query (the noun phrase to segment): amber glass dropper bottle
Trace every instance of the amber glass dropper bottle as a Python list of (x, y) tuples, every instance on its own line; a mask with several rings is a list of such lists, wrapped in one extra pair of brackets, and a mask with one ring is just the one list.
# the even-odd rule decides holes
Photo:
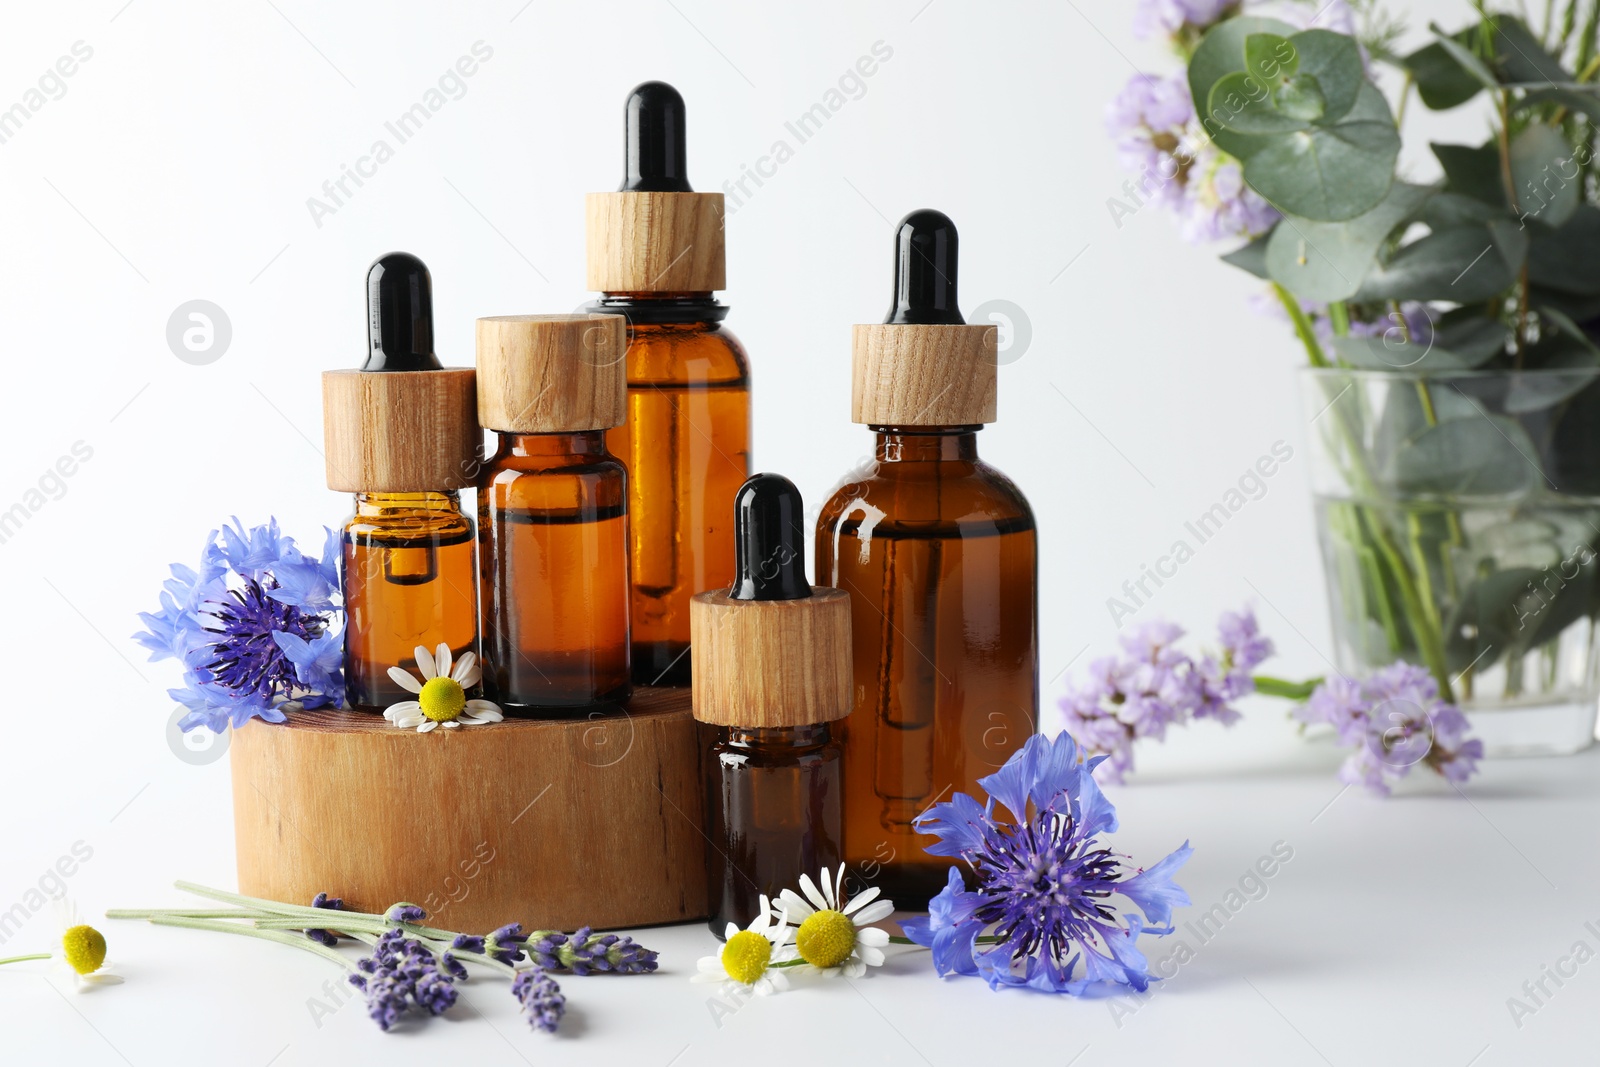
[(604, 431), (624, 420), (626, 392), (622, 358), (626, 342), (625, 320), (615, 314), (483, 317), (477, 322), (478, 411), (481, 425), (497, 433), (497, 448), (478, 480), (481, 582), (484, 695), (510, 714), (540, 717), (573, 715), (616, 705), (631, 695), (626, 475), (622, 464), (605, 449)]
[(369, 354), (363, 368), (323, 373), (326, 475), (330, 489), (355, 494), (355, 512), (343, 528), (342, 581), (346, 607), (345, 670), (348, 706), (374, 712), (411, 697), (387, 676), (391, 666), (414, 671), (414, 649), (448, 645), (454, 658), (476, 650), (477, 612), (473, 525), (460, 506), (459, 489), (472, 486), (481, 451), (472, 368), (443, 368), (434, 352), (430, 274), (420, 258), (397, 251), (375, 261), (368, 273)]
[(744, 347), (721, 323), (728, 310), (713, 294), (725, 287), (722, 193), (694, 193), (686, 175), (685, 102), (675, 89), (662, 82), (647, 82), (632, 90), (625, 105), (625, 176), (619, 191), (587, 196), (587, 286), (604, 294), (589, 310), (625, 314), (631, 326), (627, 355), (628, 415), (625, 424), (607, 433), (607, 446), (628, 468), (634, 681), (644, 685), (686, 685), (689, 681), (689, 600), (698, 591), (726, 586), (732, 580), (733, 532), (729, 524), (734, 494), (749, 473), (749, 373)]
[(697, 595), (691, 603), (694, 717), (718, 728), (707, 769), (706, 818), (710, 929), (721, 938), (730, 922), (743, 927), (757, 917), (760, 895), (775, 899), (780, 891), (837, 864), (841, 856), (841, 753), (828, 724), (851, 711), (852, 692), (849, 596), (837, 589), (810, 586), (805, 575), (803, 503), (794, 483), (777, 474), (758, 474), (742, 485), (735, 502), (736, 566), (732, 587)]
[(944, 214), (926, 209), (906, 216), (895, 229), (895, 300), (884, 323), (853, 328), (853, 419), (876, 433), (875, 460), (869, 471), (837, 490), (819, 515), (816, 545), (817, 575), (851, 594), (853, 612), (855, 707), (843, 725), (846, 811), (845, 860), (900, 907), (919, 909), (944, 886), (950, 860), (922, 851), (932, 839), (913, 832), (914, 816), (958, 790), (976, 796), (976, 779), (994, 771), (1038, 728), (1036, 537), (1031, 509), (1013, 482), (977, 457), (976, 432), (996, 418), (996, 334), (993, 327), (965, 324), (957, 305), (958, 232)]

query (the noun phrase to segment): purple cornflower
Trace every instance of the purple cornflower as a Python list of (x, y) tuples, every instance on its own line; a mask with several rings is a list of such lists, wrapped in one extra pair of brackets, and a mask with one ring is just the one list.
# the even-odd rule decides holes
[[(321, 909), (337, 911), (343, 909), (343, 902), (341, 898), (331, 898), (326, 892), (319, 892), (311, 902), (311, 907)], [(339, 939), (338, 935), (326, 929), (305, 929), (305, 933), (307, 937), (314, 941), (330, 947), (336, 945)]]
[(1466, 781), (1476, 770), (1476, 761), (1484, 757), (1482, 741), (1468, 738), (1469, 724), (1461, 710), (1440, 698), (1436, 681), (1427, 670), (1401, 661), (1377, 671), (1362, 683), (1338, 676), (1321, 683), (1295, 714), (1302, 722), (1332, 725), (1341, 744), (1355, 749), (1341, 767), (1340, 778), (1348, 784), (1361, 784), (1381, 795), (1390, 794), (1393, 783), (1405, 777), (1418, 763), (1430, 767), (1454, 784)]
[(342, 703), (339, 638), (333, 630), (338, 617), (339, 536), (329, 530), (320, 560), (299, 552), (292, 538), (281, 535), (276, 520), (247, 531), (236, 520), (207, 536), (197, 570), (175, 563), (161, 593), (159, 611), (139, 614), (145, 628), (133, 637), (150, 651), (152, 662), (173, 657), (183, 665), (183, 686), (168, 693), (189, 711), (179, 723), (184, 731), (204, 725), (217, 733), (257, 717), (277, 723), (285, 718), (281, 705), (292, 700), (307, 708)]
[(1141, 738), (1164, 739), (1168, 726), (1208, 717), (1229, 726), (1241, 716), (1233, 703), (1255, 689), (1251, 671), (1274, 652), (1271, 640), (1261, 635), (1253, 611), (1225, 612), (1218, 621), (1220, 653), (1195, 659), (1175, 647), (1185, 631), (1171, 623), (1157, 619), (1133, 626), (1120, 638), (1121, 654), (1092, 661), (1086, 680), (1072, 684), (1060, 702), (1067, 730), (1086, 751), (1109, 755), (1097, 773), (1102, 781), (1120, 782), (1133, 766), (1133, 742)]
[(435, 1015), (441, 1014), (453, 1004), (457, 996), (451, 971), (441, 971), (431, 952), (418, 941), (406, 937), (402, 930), (392, 929), (381, 936), (374, 946), (372, 955), (357, 962), (357, 972), (350, 975), (349, 982), (366, 994), (369, 1015), (386, 1032), (413, 1006)]
[[(967, 892), (959, 868), (951, 867), (946, 887), (930, 904), (929, 915), (901, 922), (909, 939), (931, 948), (937, 973), (981, 976), (994, 988), (1014, 986), (1075, 995), (1112, 993), (1125, 986), (1141, 992), (1154, 980), (1136, 943), (1141, 934), (1169, 935), (1172, 907), (1189, 904), (1189, 897), (1171, 878), (1192, 852), (1187, 842), (1151, 868), (1127, 874), (1122, 857), (1100, 844), (1099, 835), (1117, 830), (1116, 812), (1095, 783), (1092, 771), (1106, 756), (1086, 758), (1065, 731), (1054, 740), (1036, 734), (997, 772), (979, 780), (988, 796), (983, 806), (964, 792), (934, 806), (915, 819), (916, 830), (940, 839), (926, 850), (933, 855), (957, 857), (971, 870), (977, 889)], [(1143, 915), (1116, 911), (1109, 901), (1114, 893), (1127, 898)], [(975, 939), (985, 934), (998, 940), (980, 946)], [(1004, 820), (997, 815), (997, 804), (1010, 815)]]
[(590, 927), (584, 927), (570, 935), (554, 931), (544, 932), (540, 938), (527, 946), (528, 953), (536, 964), (548, 971), (569, 970), (580, 976), (596, 972), (627, 974), (649, 973), (658, 969), (657, 953), (638, 944), (630, 937), (610, 934), (595, 936)]
[(532, 1028), (548, 1033), (555, 1033), (565, 1010), (565, 999), (556, 980), (542, 968), (536, 965), (518, 973), (512, 984), (512, 992), (528, 1016)]

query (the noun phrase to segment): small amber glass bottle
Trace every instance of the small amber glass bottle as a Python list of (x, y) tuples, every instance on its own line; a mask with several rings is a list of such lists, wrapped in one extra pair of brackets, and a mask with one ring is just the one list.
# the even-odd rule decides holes
[(995, 418), (996, 340), (993, 328), (965, 325), (956, 306), (957, 234), (949, 219), (936, 211), (909, 214), (896, 229), (896, 302), (885, 324), (855, 327), (853, 419), (877, 433), (874, 463), (833, 494), (817, 519), (816, 566), (820, 577), (849, 592), (853, 609), (855, 705), (842, 727), (846, 799), (845, 860), (859, 876), (904, 908), (921, 908), (944, 887), (950, 859), (925, 854), (930, 838), (913, 832), (912, 819), (956, 790), (977, 796), (977, 779), (995, 770), (1038, 729), (1036, 532), (1029, 504), (1011, 480), (978, 458), (975, 432)]
[(630, 696), (627, 476), (624, 467), (605, 447), (604, 431), (622, 420), (626, 401), (624, 319), (614, 315), (502, 316), (477, 320), (479, 415), (482, 425), (499, 433), (498, 447), (479, 478), (480, 565), (483, 577), (482, 626), (485, 694), (508, 713), (535, 716), (575, 714), (614, 706)]
[(588, 286), (603, 294), (590, 310), (625, 314), (631, 326), (627, 355), (628, 409), (626, 422), (608, 432), (608, 448), (626, 464), (629, 474), (634, 679), (642, 685), (684, 685), (689, 683), (689, 599), (698, 591), (725, 586), (732, 579), (733, 531), (729, 523), (734, 495), (749, 473), (750, 407), (748, 362), (743, 346), (721, 322), (729, 309), (712, 295), (725, 286), (722, 194), (692, 192), (685, 165), (685, 107), (678, 91), (662, 82), (647, 82), (632, 90), (625, 108), (625, 179), (617, 192), (590, 194), (587, 201)]
[(481, 449), (471, 368), (443, 368), (433, 350), (431, 279), (425, 264), (407, 253), (390, 253), (374, 263), (368, 274), (369, 356), (360, 371), (327, 371), (323, 378), (327, 483), (331, 489), (355, 494), (355, 513), (343, 528), (342, 582), (346, 608), (345, 673), (348, 706), (374, 712), (411, 697), (388, 677), (390, 667), (411, 668), (415, 648), (448, 645), (455, 657), (476, 650), (477, 608), (473, 523), (461, 510), (458, 489), (471, 485)]
[(771, 898), (840, 861), (842, 822), (841, 751), (828, 726), (851, 708), (850, 600), (841, 590), (810, 586), (805, 576), (803, 506), (799, 492), (786, 477), (760, 473), (745, 482), (736, 499), (736, 573), (731, 588), (696, 595), (692, 603), (693, 708), (696, 719), (718, 726), (707, 769), (706, 816), (710, 929), (720, 937), (730, 922), (745, 927), (758, 915), (760, 895)]

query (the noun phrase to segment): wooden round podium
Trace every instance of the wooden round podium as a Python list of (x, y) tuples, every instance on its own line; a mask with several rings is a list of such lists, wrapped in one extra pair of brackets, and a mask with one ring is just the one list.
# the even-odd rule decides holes
[(292, 712), (284, 724), (253, 721), (233, 733), (231, 752), (239, 888), (245, 894), (305, 904), (322, 891), (361, 911), (377, 912), (402, 899), (426, 908), (431, 926), (481, 933), (515, 920), (532, 929), (617, 928), (695, 920), (707, 916), (701, 747), (687, 689), (640, 689), (621, 713), (571, 720), (517, 720), (422, 733), (397, 728), (375, 714), (327, 710)]

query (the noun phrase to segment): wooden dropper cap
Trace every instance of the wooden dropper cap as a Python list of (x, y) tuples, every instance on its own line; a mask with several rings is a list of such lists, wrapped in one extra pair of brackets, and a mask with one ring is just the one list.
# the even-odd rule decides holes
[(680, 93), (662, 81), (639, 84), (630, 94), (625, 105), (625, 176), (618, 192), (587, 194), (586, 205), (587, 288), (604, 293), (702, 293), (725, 288), (722, 193), (694, 193), (686, 175), (686, 110)]
[(804, 567), (805, 530), (802, 497), (792, 482), (780, 475), (765, 473), (748, 478), (735, 496), (736, 576), (731, 588), (701, 593), (692, 598), (690, 612), (693, 714), (698, 720), (723, 726), (750, 728), (792, 727), (841, 719), (853, 709), (853, 688), (850, 604), (848, 594), (838, 589), (809, 586)]
[(626, 417), (626, 320), (621, 315), (603, 314), (492, 316), (477, 320), (477, 409), (480, 426), (503, 433), (571, 433), (607, 429), (624, 424)]
[(379, 258), (368, 272), (369, 355), (362, 369), (326, 371), (323, 376), (325, 462), (327, 487), (340, 492), (435, 492), (471, 487), (483, 441), (476, 414), (475, 375), (472, 368), (443, 368), (434, 352), (430, 272), (419, 258), (399, 251)]
[(992, 423), (996, 418), (998, 328), (991, 325), (966, 325), (957, 305), (958, 234), (952, 221), (941, 212), (925, 208), (906, 215), (896, 227), (895, 297), (884, 323), (856, 325), (853, 329), (852, 421), (866, 425), (900, 427), (962, 426)]

